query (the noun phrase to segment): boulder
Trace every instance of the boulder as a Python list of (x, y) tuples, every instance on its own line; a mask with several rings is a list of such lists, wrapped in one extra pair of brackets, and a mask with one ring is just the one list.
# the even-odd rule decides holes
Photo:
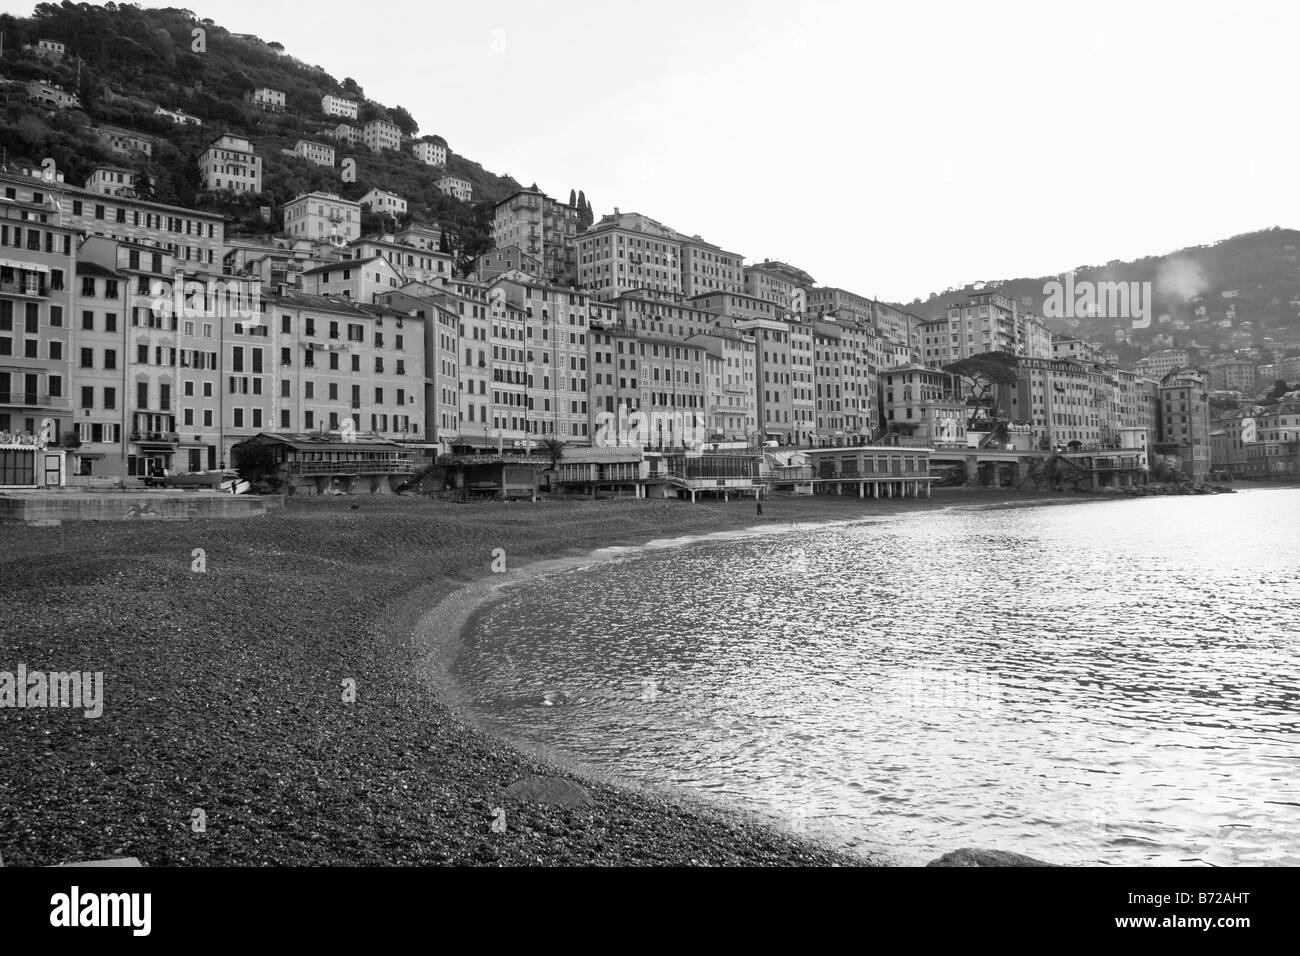
[(964, 848), (947, 854), (927, 864), (927, 867), (1049, 867), (1055, 865), (1019, 854), (1005, 851)]
[(537, 776), (519, 780), (506, 788), (505, 794), (507, 798), (525, 802), (537, 803), (561, 807), (594, 806), (595, 800), (585, 788), (571, 781), (561, 778), (545, 776)]

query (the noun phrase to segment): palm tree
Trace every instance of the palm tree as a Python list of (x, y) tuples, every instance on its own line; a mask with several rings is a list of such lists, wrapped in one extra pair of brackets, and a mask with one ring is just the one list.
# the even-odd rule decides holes
[(541, 448), (550, 460), (550, 470), (554, 471), (557, 467), (564, 450), (568, 443), (555, 437), (548, 437), (543, 439), (540, 443)]

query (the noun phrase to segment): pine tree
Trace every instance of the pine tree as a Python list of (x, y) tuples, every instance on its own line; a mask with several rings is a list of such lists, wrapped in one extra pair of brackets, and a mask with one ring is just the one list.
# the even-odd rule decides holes
[(571, 189), (569, 201), (568, 205), (572, 208), (577, 207), (578, 200), (577, 195), (573, 189)]

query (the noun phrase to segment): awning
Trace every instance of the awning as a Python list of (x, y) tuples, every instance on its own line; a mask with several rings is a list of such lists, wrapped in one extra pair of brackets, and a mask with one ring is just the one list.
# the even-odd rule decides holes
[(49, 267), (43, 264), (25, 261), (19, 261), (2, 258), (0, 258), (0, 266), (15, 269), (30, 271), (34, 272), (49, 273)]

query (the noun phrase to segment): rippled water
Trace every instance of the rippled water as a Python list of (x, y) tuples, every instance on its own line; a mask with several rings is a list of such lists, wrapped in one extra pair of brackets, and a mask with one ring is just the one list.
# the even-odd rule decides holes
[(506, 735), (554, 749), (621, 777), (696, 791), (891, 862), (914, 864), (966, 845), (1008, 849), (1065, 864), (1300, 864), (1300, 490), (1261, 489), (1230, 496), (1089, 502), (1054, 507), (932, 512), (849, 525), (710, 543), (585, 566), (519, 586), (480, 615), (452, 672), (470, 706)]

